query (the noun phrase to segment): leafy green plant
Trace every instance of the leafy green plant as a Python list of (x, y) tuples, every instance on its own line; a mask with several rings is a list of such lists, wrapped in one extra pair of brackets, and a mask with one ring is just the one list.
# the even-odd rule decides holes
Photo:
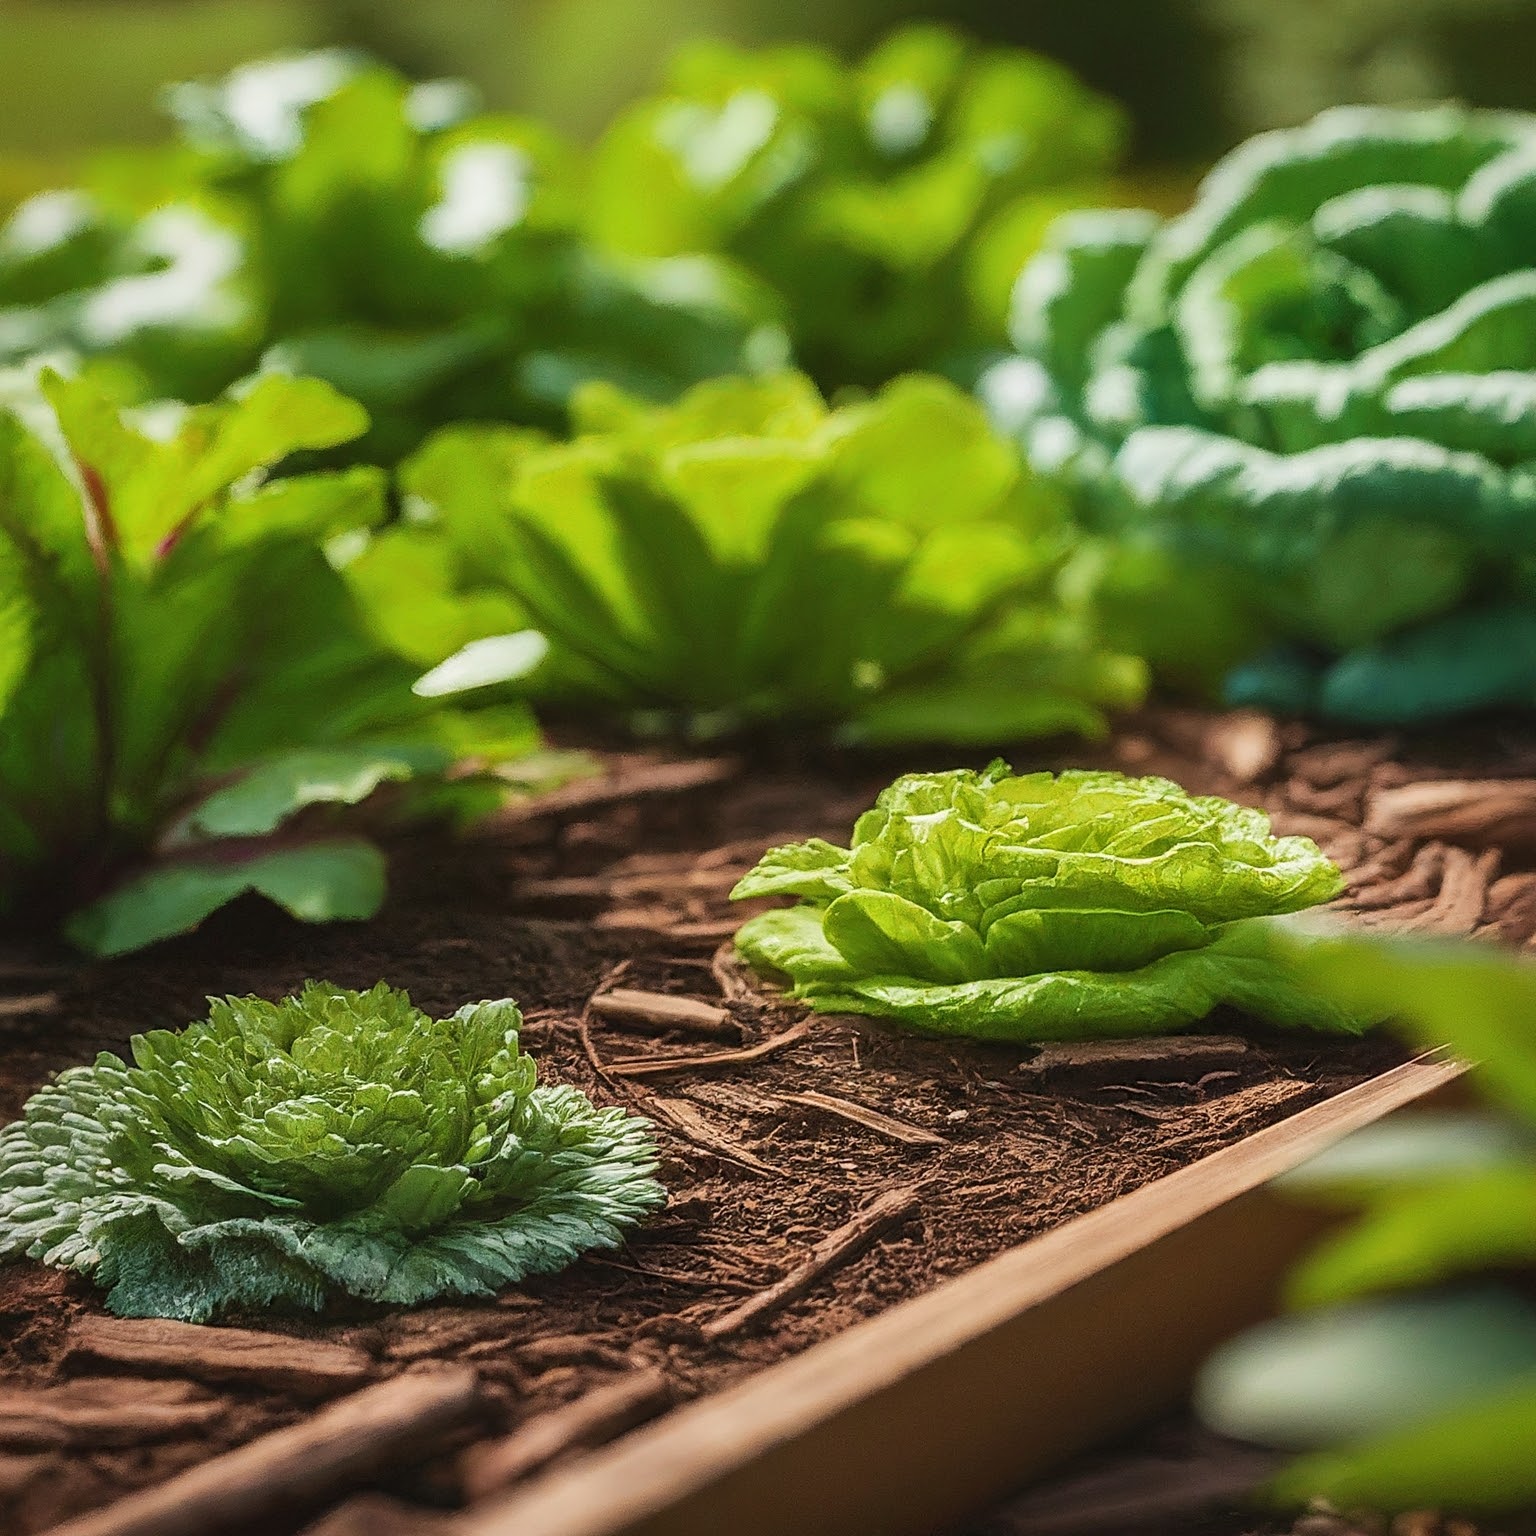
[(1536, 609), (1530, 578), (1536, 543), (1535, 353), (1536, 117), (1443, 109), (1337, 109), (1298, 129), (1260, 135), (1213, 170), (1188, 213), (1167, 221), (1137, 212), (1077, 214), (1057, 223), (1017, 283), (1014, 334), (1021, 356), (992, 368), (981, 385), (996, 419), (1020, 435), (1036, 468), (1069, 484), (1105, 530), (1172, 555), (1168, 602), (1193, 606), (1237, 596), (1286, 647), (1255, 658), (1229, 679), (1229, 698), (1365, 721), (1405, 721), (1536, 700)]
[(1266, 815), (1213, 797), (1192, 797), (1168, 780), (1086, 771), (1016, 775), (998, 761), (986, 770), (907, 775), (897, 780), (856, 823), (849, 849), (816, 839), (770, 850), (733, 890), (734, 899), (793, 896), (799, 904), (760, 913), (737, 931), (736, 948), (756, 969), (789, 977), (794, 995), (820, 1010), (881, 1015), (921, 1031), (1004, 1041), (1167, 1032), (1201, 1020), (1222, 1004), (1282, 1027), (1355, 1031), (1367, 1020), (1297, 984), (1274, 956), (1283, 915), (1329, 900), (1344, 888), (1341, 874), (1308, 838), (1271, 836)]
[(234, 1307), (317, 1310), (343, 1296), (405, 1306), (443, 1296), (485, 1296), (530, 1275), (560, 1270), (588, 1249), (617, 1247), (625, 1231), (665, 1201), (648, 1123), (617, 1108), (599, 1109), (571, 1086), (536, 1086), (536, 1064), (519, 1050), (520, 1012), (510, 1000), (470, 1003), (435, 1021), (383, 983), (362, 994), (311, 981), (297, 997), (275, 1004), (253, 997), (212, 1000), (207, 1021), (134, 1037), (131, 1066), (109, 1053), (63, 1074), (29, 1100), (22, 1119), (0, 1132), (0, 1257), (29, 1257), (94, 1276), (117, 1314), (203, 1320)]
[(1351, 1507), (1493, 1510), (1527, 1506), (1536, 1496), (1536, 1314), (1527, 1283), (1536, 1263), (1536, 966), (1480, 946), (1405, 940), (1336, 939), (1292, 959), (1293, 981), (1340, 1006), (1392, 1015), (1417, 1045), (1450, 1048), (1475, 1063), (1471, 1076), (1489, 1106), (1483, 1110), (1433, 1110), (1398, 1116), (1346, 1140), (1287, 1180), (1294, 1195), (1350, 1213), (1290, 1279), (1289, 1300), (1299, 1311), (1226, 1345), (1206, 1368), (1199, 1397), (1207, 1418), (1227, 1432), (1307, 1452), (1283, 1474), (1275, 1493), (1293, 1502), (1320, 1495)]
[(1014, 271), (1050, 213), (1091, 200), (1118, 158), (1126, 136), (1125, 116), (1056, 63), (1021, 50), (977, 47), (950, 29), (928, 24), (899, 29), (852, 68), (813, 46), (785, 46), (752, 53), (724, 43), (698, 43), (679, 52), (661, 92), (619, 116), (595, 149), (586, 223), (599, 245), (633, 255), (660, 256), (702, 251), (732, 255), (785, 296), (797, 356), (824, 388), (877, 383), (906, 370), (934, 367), (971, 345), (1001, 343), (1001, 318), (990, 301), (999, 262)]
[(801, 375), (700, 384), (673, 407), (653, 407), (609, 387), (590, 386), (575, 397), (576, 440), (557, 445), (516, 429), (448, 431), (403, 469), (407, 521), (382, 535), (347, 568), (371, 614), (398, 627), (393, 643), (418, 646), (422, 662), (466, 642), (475, 630), (531, 622), (550, 639), (550, 656), (529, 682), (543, 696), (708, 733), (766, 719), (841, 724), (858, 740), (945, 739), (994, 741), (1059, 730), (1098, 731), (1102, 709), (1140, 696), (1140, 664), (1096, 648), (1089, 614), (1058, 596), (1056, 575), (1072, 544), (1062, 509), (1021, 473), (1014, 449), (993, 435), (975, 402), (937, 377), (899, 379), (875, 398), (832, 411)]
[[(328, 449), (358, 435), (367, 420), (359, 407), (322, 382), (268, 374), (212, 405), (125, 415), (87, 382), (43, 373), (39, 389), (21, 383), (0, 415), (0, 908), (11, 921), (69, 914), (69, 937), (94, 953), (115, 954), (194, 927), (211, 911), (245, 891), (258, 891), (307, 921), (370, 916), (383, 897), (383, 857), (370, 842), (337, 833), (324, 807), (357, 804), (378, 789), (477, 758), (487, 769), (530, 753), (539, 741), (526, 709), (517, 703), (455, 710), (451, 674), (430, 699), (412, 691), (422, 669), (380, 643), (322, 549), (324, 540), (356, 535), (384, 517), (383, 475), (368, 468), (269, 479), (266, 472), (296, 452)], [(500, 673), (479, 672), (478, 683), (515, 676), (539, 657), (537, 636), (501, 637)]]
[(372, 428), (348, 453), (388, 461), (409, 450), (432, 426), (464, 418), (563, 421), (564, 401), (575, 383), (598, 376), (662, 398), (700, 377), (784, 358), (773, 298), (740, 274), (708, 258), (641, 262), (599, 256), (576, 230), (582, 176), (579, 155), (541, 125), (505, 115), (471, 115), (467, 88), (449, 81), (414, 85), (387, 68), (336, 50), (245, 65), (220, 82), (179, 85), (168, 96), (181, 125), (182, 143), (158, 156), (106, 159), (79, 189), (42, 195), (21, 206), (0, 232), (0, 361), (51, 347), (108, 359), (116, 386), (130, 397), (206, 398), (259, 363), (325, 378), (369, 408)]

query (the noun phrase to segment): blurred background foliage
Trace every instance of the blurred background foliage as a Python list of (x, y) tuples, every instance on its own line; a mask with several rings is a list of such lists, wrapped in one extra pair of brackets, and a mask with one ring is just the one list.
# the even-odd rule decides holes
[(1248, 131), (1300, 121), (1322, 106), (1345, 100), (1401, 102), (1456, 95), (1476, 104), (1536, 108), (1536, 0), (1084, 0), (1069, 6), (1038, 0), (640, 0), (0, 0), (0, 205), (53, 180), (88, 146), (161, 140), (167, 129), (156, 98), (164, 82), (214, 73), (273, 50), (341, 43), (364, 47), (416, 78), (460, 74), (478, 85), (488, 106), (532, 113), (580, 137), (591, 137), (619, 106), (654, 85), (668, 56), (683, 39), (706, 34), (751, 43), (809, 38), (849, 54), (862, 50), (896, 23), (918, 17), (953, 21), (983, 38), (1036, 48), (1071, 65), (1088, 83), (1127, 104), (1136, 127), (1135, 160), (1142, 167), (1180, 168), (1207, 162)]

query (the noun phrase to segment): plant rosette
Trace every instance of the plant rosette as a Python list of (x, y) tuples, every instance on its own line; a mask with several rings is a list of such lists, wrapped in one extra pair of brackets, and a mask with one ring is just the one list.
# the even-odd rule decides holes
[(1278, 948), (1288, 915), (1327, 901), (1344, 890), (1340, 872), (1308, 838), (1272, 836), (1266, 815), (1213, 797), (1193, 797), (1168, 780), (1083, 771), (1015, 776), (999, 761), (986, 770), (909, 775), (897, 780), (857, 822), (848, 849), (817, 839), (771, 850), (735, 887), (733, 898), (796, 897), (798, 905), (761, 912), (736, 934), (737, 950), (759, 971), (790, 978), (794, 996), (818, 1010), (878, 1015), (923, 1032), (1007, 1042), (1169, 1032), (1199, 1022), (1221, 1005), (1279, 1027), (1357, 1033), (1368, 1021), (1294, 981)]
[(109, 1053), (62, 1074), (28, 1101), (22, 1118), (0, 1133), (0, 1257), (29, 1257), (94, 1276), (115, 1314), (202, 1321), (233, 1308), (316, 1311), (343, 1297), (405, 1307), (439, 1297), (483, 1297), (532, 1275), (558, 1271), (592, 1248), (610, 1248), (665, 1200), (649, 1123), (618, 1108), (598, 1109), (574, 1087), (536, 1085), (536, 1064), (519, 1050), (520, 1012), (510, 1000), (469, 1003), (445, 1019), (432, 1020), (383, 983), (362, 994), (311, 981), (298, 996), (275, 1004), (253, 997), (212, 1000), (207, 1021), (133, 1038), (131, 1066)]
[(628, 108), (607, 130), (594, 150), (584, 223), (597, 246), (633, 256), (659, 257), (706, 251), (731, 257), (783, 296), (796, 356), (825, 390), (876, 385), (904, 371), (958, 364), (965, 350), (1001, 344), (1007, 283), (1053, 213), (1097, 200), (1129, 137), (1125, 113), (1054, 61), (1021, 49), (980, 47), (946, 26), (916, 25), (898, 29), (854, 65), (806, 44), (751, 51), (721, 42), (698, 42), (678, 52), (660, 92)]
[(457, 427), (435, 437), (402, 471), (406, 519), (373, 539), (345, 569), (371, 615), (425, 664), (486, 630), (532, 625), (550, 640), (549, 659), (529, 679), (537, 697), (626, 719), (638, 728), (703, 738), (763, 722), (795, 721), (862, 741), (992, 741), (1063, 732), (1102, 734), (1105, 710), (1139, 700), (1143, 666), (1100, 645), (1089, 600), (1069, 599), (1059, 578), (1075, 536), (1056, 494), (1033, 479), (966, 393), (933, 375), (900, 378), (871, 398), (832, 409), (803, 374), (708, 381), (665, 408), (595, 383), (574, 397), (575, 440), (559, 444), (513, 428)]
[(1368, 723), (1409, 722), (1487, 707), (1536, 703), (1536, 427), (1536, 117), (1443, 107), (1417, 110), (1342, 108), (1243, 144), (1209, 175), (1189, 212), (1167, 221), (1142, 212), (1084, 213), (1060, 220), (1017, 280), (1013, 329), (1019, 356), (992, 367), (980, 386), (996, 421), (1020, 438), (1035, 469), (1066, 482), (1107, 532), (1167, 558), (1167, 604), (1216, 605), (1229, 592), (1261, 617), (1278, 649), (1254, 655), (1227, 679), (1229, 699)]
[[(0, 910), (10, 921), (63, 919), (72, 942), (94, 954), (118, 954), (191, 929), (220, 906), (255, 891), (304, 921), (369, 918), (384, 899), (384, 855), (340, 818), (391, 787), (399, 810), (468, 810), (503, 799), (511, 770), (556, 773), (525, 706), (489, 685), (513, 680), (541, 658), (543, 646), (533, 634), (486, 636), (473, 656), (450, 656), (431, 675), (376, 638), (353, 593), (325, 556), (328, 544), (362, 535), (385, 515), (383, 474), (365, 467), (276, 478), (269, 473), (296, 454), (348, 442), (366, 427), (366, 413), (322, 381), (265, 374), (209, 405), (123, 412), (89, 382), (43, 371), (0, 397)], [(458, 766), (467, 776), (450, 786), (443, 775)], [(473, 709), (455, 696), (478, 689)]]

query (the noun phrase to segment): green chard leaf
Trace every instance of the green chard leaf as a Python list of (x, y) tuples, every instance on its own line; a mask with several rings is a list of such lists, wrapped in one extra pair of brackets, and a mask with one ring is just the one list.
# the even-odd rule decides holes
[[(365, 468), (268, 480), (269, 470), (363, 430), (361, 409), (321, 382), (269, 374), (208, 405), (125, 412), (85, 378), (43, 373), (37, 390), (0, 413), (0, 907), (42, 921), (77, 913), (67, 932), (94, 953), (118, 953), (194, 927), (208, 913), (247, 890), (263, 894), (306, 922), (370, 916), (383, 897), (382, 857), (371, 846), (337, 835), (336, 815), (387, 783), (436, 782), (461, 758), (490, 772), (540, 746), (528, 712), (493, 688), (412, 691), (424, 668), (391, 647), (324, 553), (328, 541), (366, 537), (384, 515), (383, 476)], [(504, 681), (519, 674), (504, 655), (491, 671), (480, 657), (475, 682)]]
[(1014, 776), (999, 762), (986, 771), (904, 776), (857, 823), (847, 850), (819, 841), (771, 850), (732, 892), (737, 899), (791, 894), (801, 905), (760, 913), (738, 930), (737, 948), (758, 969), (790, 978), (794, 995), (817, 1009), (887, 1016), (922, 1032), (1018, 1041), (1165, 1032), (1199, 1022), (1223, 1004), (1280, 1027), (1356, 1031), (1380, 1015), (1333, 1004), (1292, 974), (1290, 951), (1305, 941), (1288, 931), (1283, 917), (1339, 895), (1343, 877), (1309, 839), (1272, 836), (1265, 815), (1212, 797), (1192, 797), (1167, 780), (1082, 771)]
[(134, 1037), (132, 1065), (104, 1052), (93, 1065), (71, 1069), (30, 1099), (20, 1120), (0, 1132), (0, 1257), (28, 1256), (94, 1276), (117, 1314), (205, 1321), (234, 1308), (317, 1311), (342, 1296), (404, 1306), (444, 1297), (479, 1297), (571, 1263), (585, 1250), (611, 1247), (664, 1201), (649, 1124), (618, 1108), (598, 1109), (573, 1087), (536, 1085), (536, 1066), (519, 1048), (520, 1013), (510, 999), (467, 1004), (445, 1019), (432, 1020), (383, 983), (362, 994), (311, 981), (298, 996), (274, 1004), (255, 997), (214, 999), (206, 1021)]

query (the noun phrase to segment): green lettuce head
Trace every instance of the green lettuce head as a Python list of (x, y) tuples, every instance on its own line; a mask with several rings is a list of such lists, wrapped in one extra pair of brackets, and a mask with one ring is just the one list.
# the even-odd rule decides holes
[(997, 251), (1029, 249), (1049, 210), (1080, 205), (1115, 166), (1127, 134), (1124, 114), (1053, 61), (1016, 49), (983, 49), (943, 26), (921, 25), (898, 30), (852, 67), (817, 48), (793, 45), (750, 52), (722, 42), (696, 43), (676, 56), (662, 91), (619, 116), (595, 149), (586, 220), (594, 239), (604, 248), (642, 257), (716, 251), (739, 261), (785, 297), (797, 356), (824, 388), (875, 384), (906, 370), (937, 366), (969, 344), (1002, 342), (988, 301)]
[(711, 380), (664, 408), (595, 384), (575, 396), (576, 440), (553, 444), (525, 431), (463, 428), (441, 434), (404, 468), (407, 521), (377, 538), (347, 569), (371, 614), (398, 620), (397, 645), (419, 644), (422, 663), (469, 640), (475, 625), (501, 631), (528, 622), (550, 639), (549, 659), (529, 680), (546, 698), (704, 736), (766, 720), (840, 728), (861, 740), (927, 739), (995, 742), (1048, 732), (1102, 730), (1102, 708), (1135, 701), (1142, 681), (1139, 663), (1099, 648), (1088, 612), (1062, 598), (1056, 581), (1073, 536), (1057, 497), (1032, 479), (967, 394), (935, 376), (906, 376), (871, 398), (832, 410), (803, 375)]
[(573, 1087), (535, 1085), (535, 1065), (519, 1048), (520, 1012), (510, 1000), (468, 1004), (446, 1019), (432, 1020), (383, 983), (362, 994), (311, 981), (298, 996), (274, 1005), (254, 997), (214, 1000), (206, 1022), (134, 1037), (131, 1067), (111, 1053), (65, 1073), (29, 1100), (22, 1119), (0, 1133), (0, 1257), (28, 1256), (95, 1276), (117, 1314), (203, 1320), (232, 1308), (318, 1309), (343, 1296), (402, 1306), (445, 1296), (487, 1296), (530, 1275), (560, 1270), (587, 1249), (610, 1247), (664, 1200), (648, 1123), (616, 1108), (598, 1110)]
[(1530, 583), (1536, 511), (1536, 118), (1447, 107), (1421, 110), (1343, 109), (1246, 143), (1210, 174), (1190, 211), (1167, 222), (1138, 212), (1076, 214), (1057, 223), (1015, 287), (1017, 359), (997, 365), (982, 383), (994, 416), (1020, 435), (1036, 468), (1072, 484), (1105, 528), (1173, 558), (1169, 602), (1201, 604), (1235, 591), (1289, 647), (1240, 670), (1228, 683), (1230, 697), (1364, 721), (1406, 721), (1487, 706), (1536, 703), (1536, 609)]
[(1192, 797), (1169, 780), (1084, 771), (1016, 776), (1000, 761), (986, 770), (908, 775), (896, 781), (856, 823), (850, 849), (815, 840), (774, 849), (734, 888), (734, 899), (792, 895), (800, 904), (754, 916), (737, 932), (737, 948), (754, 967), (789, 977), (794, 995), (819, 1010), (881, 1015), (923, 1032), (1020, 1041), (1169, 1032), (1199, 1021), (1223, 1004), (1280, 1027), (1354, 1031), (1359, 1022), (1294, 982), (1276, 952), (1279, 917), (1330, 900), (1344, 889), (1341, 874), (1308, 838), (1272, 836), (1266, 815), (1213, 797)]
[(218, 81), (181, 84), (169, 93), (181, 140), (163, 153), (93, 166), (83, 188), (36, 196), (0, 227), (0, 364), (46, 348), (101, 359), (119, 388), (137, 397), (205, 398), (262, 364), (324, 378), (369, 408), (370, 434), (346, 456), (387, 462), (410, 450), (432, 427), (464, 418), (564, 424), (566, 397), (583, 380), (603, 377), (663, 399), (699, 378), (785, 357), (774, 298), (739, 272), (709, 257), (650, 261), (600, 255), (577, 229), (582, 170), (578, 153), (539, 122), (473, 111), (472, 91), (458, 81), (414, 82), (362, 56), (327, 50), (248, 63)]

